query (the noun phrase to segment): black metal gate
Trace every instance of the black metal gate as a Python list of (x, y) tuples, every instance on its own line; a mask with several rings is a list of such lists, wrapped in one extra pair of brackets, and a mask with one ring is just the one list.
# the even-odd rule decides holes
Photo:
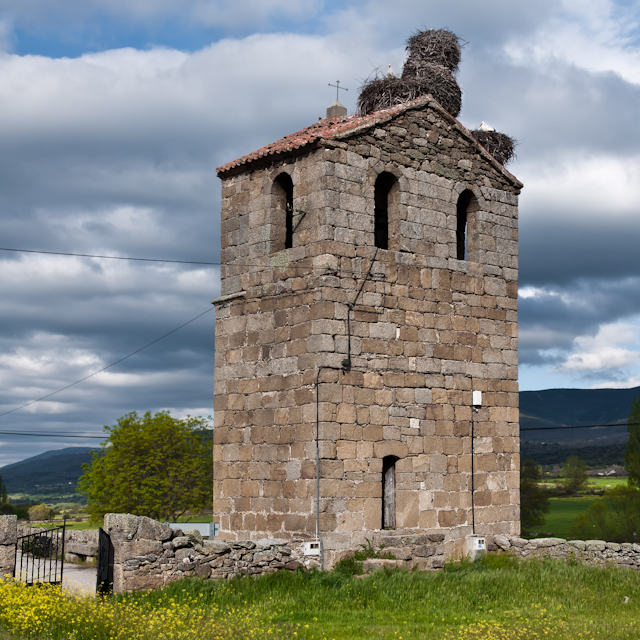
[(113, 592), (113, 580), (114, 548), (109, 536), (102, 528), (99, 529), (98, 550), (98, 565), (97, 576), (96, 593), (104, 595)]
[(28, 585), (39, 583), (61, 584), (63, 575), (65, 534), (65, 525), (52, 529), (44, 529), (18, 538), (16, 544), (14, 578)]

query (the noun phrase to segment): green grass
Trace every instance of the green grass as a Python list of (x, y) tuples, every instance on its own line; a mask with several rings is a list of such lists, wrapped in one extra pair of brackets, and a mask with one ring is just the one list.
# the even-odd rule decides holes
[(626, 486), (629, 480), (625, 477), (597, 477), (589, 479), (589, 484), (593, 486), (595, 485), (599, 488), (614, 488), (620, 486)]
[[(239, 609), (255, 606), (269, 619), (281, 637), (314, 640), (330, 639), (345, 640), (403, 638), (464, 639), (471, 638), (494, 639), (557, 638), (604, 638), (608, 640), (637, 639), (640, 635), (640, 576), (636, 572), (611, 569), (605, 570), (554, 561), (519, 562), (508, 556), (491, 556), (477, 563), (452, 564), (440, 573), (384, 571), (363, 579), (355, 579), (344, 573), (276, 574), (256, 580), (242, 579), (229, 582), (190, 581), (165, 588), (179, 603), (180, 597), (197, 597), (226, 609)], [(623, 605), (624, 596), (630, 596), (630, 605)]]
[[(86, 633), (81, 625), (61, 626), (54, 618), (61, 609), (41, 604), (48, 612), (38, 637), (56, 640), (73, 637), (77, 640), (117, 638), (151, 638), (148, 628), (135, 628), (144, 619), (134, 612), (149, 611), (143, 625), (158, 625), (164, 616), (173, 615), (172, 624), (165, 627), (168, 637), (174, 638), (177, 619), (190, 620), (190, 610), (211, 611), (218, 624), (198, 627), (191, 637), (208, 640), (219, 637), (241, 640), (248, 638), (281, 638), (307, 640), (374, 640), (422, 638), (433, 640), (532, 640), (537, 637), (552, 640), (636, 640), (640, 635), (640, 574), (636, 571), (587, 567), (574, 562), (547, 560), (520, 561), (508, 555), (491, 555), (479, 561), (450, 564), (441, 572), (380, 571), (366, 578), (355, 578), (345, 571), (297, 573), (281, 572), (256, 579), (243, 578), (230, 581), (188, 580), (169, 585), (162, 590), (116, 596), (108, 600), (110, 610), (118, 612), (117, 623), (101, 622), (99, 609), (86, 618)], [(230, 611), (239, 623), (232, 636), (226, 633), (224, 624)], [(9, 621), (22, 614), (14, 604), (7, 612)], [(25, 597), (39, 598), (38, 589), (30, 589)]]
[[(79, 530), (96, 529), (102, 525), (101, 523), (97, 523), (88, 521), (78, 522), (72, 522), (69, 520), (67, 520), (66, 528), (70, 530)], [(56, 524), (62, 525), (62, 520), (58, 523), (56, 520)]]
[[(612, 488), (627, 484), (627, 477), (590, 477), (588, 483), (588, 490)], [(562, 484), (563, 478), (545, 478), (539, 483), (544, 487), (552, 489), (561, 484)]]
[(552, 498), (550, 500), (550, 509), (542, 526), (533, 528), (532, 533), (553, 533), (554, 537), (564, 538), (568, 538), (569, 530), (574, 520), (577, 515), (585, 512), (593, 502), (599, 498), (598, 495), (587, 496)]

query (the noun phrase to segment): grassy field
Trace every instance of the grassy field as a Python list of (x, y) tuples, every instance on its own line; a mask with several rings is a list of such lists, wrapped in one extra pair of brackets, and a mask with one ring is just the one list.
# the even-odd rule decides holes
[(636, 571), (590, 568), (574, 563), (548, 560), (520, 562), (509, 556), (491, 556), (478, 562), (450, 564), (441, 573), (384, 571), (365, 578), (354, 578), (346, 569), (325, 573), (277, 573), (256, 579), (246, 578), (227, 581), (187, 581), (174, 583), (161, 590), (94, 600), (71, 597), (47, 590), (0, 584), (0, 626), (13, 629), (17, 638), (121, 640), (180, 640), (189, 638), (227, 640), (278, 638), (308, 640), (423, 639), (436, 640), (528, 640), (544, 638), (550, 640), (636, 640), (640, 635), (640, 575)]
[[(613, 488), (618, 486), (627, 484), (627, 477), (589, 477), (588, 488), (589, 490), (596, 489), (600, 490), (604, 489)], [(553, 488), (557, 485), (562, 483), (562, 478), (545, 478), (539, 484), (548, 488)]]
[(629, 480), (625, 477), (613, 477), (605, 477), (589, 478), (589, 486), (596, 486), (602, 489), (612, 488), (620, 486), (626, 486)]
[(586, 496), (555, 498), (550, 498), (550, 509), (542, 526), (534, 528), (532, 533), (553, 533), (554, 537), (567, 538), (572, 524), (577, 515), (586, 511), (593, 502), (600, 497), (592, 494), (592, 496)]

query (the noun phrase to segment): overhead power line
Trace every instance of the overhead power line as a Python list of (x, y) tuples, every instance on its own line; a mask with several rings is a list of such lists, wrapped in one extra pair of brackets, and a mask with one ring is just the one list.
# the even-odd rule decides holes
[(153, 345), (210, 312), (214, 310), (213, 306), (202, 313), (165, 334), (142, 347), (112, 363), (80, 379), (53, 392), (8, 411), (0, 413), (0, 417), (4, 416), (51, 397), (84, 381), (118, 364)]
[(42, 432), (38, 433), (32, 432), (8, 431), (0, 430), (0, 435), (11, 435), (30, 436), (44, 438), (48, 438), (52, 437), (59, 438), (80, 438), (103, 439), (107, 437), (106, 435), (97, 435), (65, 434)]
[(135, 261), (169, 263), (203, 265), (218, 266), (222, 263), (216, 262), (188, 261), (162, 259), (142, 258), (134, 257), (112, 256), (74, 253), (33, 250), (6, 248), (0, 248), (0, 251), (16, 252), (21, 253), (29, 253), (51, 255), (80, 257)]
[(607, 424), (585, 425), (558, 426), (550, 427), (537, 427), (521, 428), (520, 431), (539, 431), (550, 430), (573, 429), (596, 428), (612, 427), (616, 427), (639, 426), (640, 423), (625, 423), (621, 424)]
[[(42, 254), (47, 255), (77, 257), (105, 259), (114, 260), (159, 263), (182, 264), (212, 266), (223, 266), (221, 262), (190, 261), (133, 257), (75, 253), (7, 248), (0, 247), (0, 251), (20, 253)], [(230, 267), (260, 267), (265, 270), (278, 268), (287, 269), (303, 269), (309, 271), (327, 271), (327, 267), (313, 267), (309, 265), (272, 265), (239, 263), (235, 262), (225, 264)], [(338, 268), (339, 273), (360, 273), (350, 269)], [(374, 274), (374, 277), (379, 275), (381, 274)]]

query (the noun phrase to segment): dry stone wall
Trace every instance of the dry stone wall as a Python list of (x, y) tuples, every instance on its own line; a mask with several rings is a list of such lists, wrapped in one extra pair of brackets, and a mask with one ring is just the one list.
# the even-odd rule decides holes
[[(447, 555), (464, 553), (464, 537), (471, 532), (471, 429), (475, 428), (475, 521), (478, 534), (519, 534), (519, 459), (517, 363), (517, 196), (521, 185), (476, 145), (460, 125), (436, 105), (426, 104), (346, 139), (321, 141), (305, 154), (222, 176), (222, 297), (216, 311), (214, 470), (214, 512), (219, 519), (221, 537), (231, 540), (315, 535), (316, 435), (320, 452), (320, 527), (329, 551), (351, 550), (382, 529), (382, 473), (384, 457), (396, 456), (396, 528), (417, 532), (446, 532)], [(272, 254), (272, 213), (279, 203), (272, 184), (282, 171), (292, 176), (294, 209), (301, 215), (292, 248)], [(373, 208), (375, 179), (383, 170), (397, 176), (398, 190), (389, 212), (393, 229), (389, 250), (375, 249)], [(478, 204), (468, 220), (468, 260), (456, 259), (456, 202), (465, 188), (472, 191)], [(472, 390), (483, 391), (483, 407), (472, 411)]]
[[(281, 570), (296, 571), (299, 567), (318, 568), (321, 560), (316, 556), (304, 556), (304, 539), (271, 539), (224, 541), (203, 539), (197, 530), (180, 531), (148, 518), (124, 514), (106, 514), (105, 528), (114, 546), (114, 589), (116, 593), (161, 587), (167, 583), (187, 577), (197, 577), (215, 579), (228, 579), (238, 576), (256, 576)], [(394, 560), (367, 560), (365, 571), (371, 571), (384, 566), (424, 570), (435, 570), (443, 567), (445, 559), (444, 533), (426, 534), (384, 535), (376, 543), (384, 546), (384, 553), (394, 555)], [(352, 556), (355, 550), (343, 550), (332, 555), (333, 562)]]
[(617, 543), (598, 540), (568, 540), (557, 538), (542, 538), (529, 540), (516, 537), (496, 535), (493, 539), (494, 547), (523, 558), (540, 558), (549, 557), (561, 559), (574, 559), (595, 566), (616, 566), (626, 568), (640, 569), (640, 544), (634, 543)]
[(13, 515), (2, 515), (0, 518), (0, 579), (7, 575), (13, 575), (15, 566), (15, 546), (17, 539), (17, 516)]
[(320, 566), (316, 557), (304, 558), (303, 540), (266, 539), (253, 541), (235, 541), (229, 542), (204, 540), (196, 529), (183, 531), (172, 528), (149, 518), (123, 514), (106, 514), (104, 529), (110, 536), (114, 549), (114, 589), (116, 593), (161, 587), (167, 583), (187, 577), (217, 578), (230, 578), (241, 575), (259, 575), (273, 572), (279, 569), (294, 571), (301, 566), (309, 567)]

